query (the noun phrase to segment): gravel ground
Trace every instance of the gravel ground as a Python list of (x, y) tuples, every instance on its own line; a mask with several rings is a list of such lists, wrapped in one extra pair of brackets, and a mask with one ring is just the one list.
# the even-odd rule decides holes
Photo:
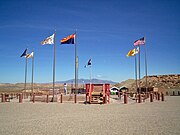
[(125, 105), (121, 102), (114, 102), (110, 104), (104, 105), (90, 105), (67, 103), (59, 104), (61, 103), (27, 103), (29, 102), (19, 103), (14, 102), (6, 103), (0, 103), (0, 135), (67, 135), (71, 134), (76, 135), (107, 135), (111, 134), (116, 135), (167, 135), (180, 135), (180, 97), (165, 97), (165, 102), (157, 101), (152, 103), (148, 102), (142, 103), (130, 103)]

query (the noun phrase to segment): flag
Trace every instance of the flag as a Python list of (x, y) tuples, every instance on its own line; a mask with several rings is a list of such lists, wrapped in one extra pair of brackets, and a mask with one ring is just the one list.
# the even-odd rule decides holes
[(139, 39), (134, 42), (134, 46), (143, 45), (145, 44), (145, 38), (143, 37)]
[(30, 52), (32, 53), (26, 55), (26, 58), (32, 58), (34, 56), (34, 52)]
[(86, 67), (91, 65), (92, 63), (91, 59), (89, 59), (87, 65), (83, 66), (86, 68)]
[(129, 51), (127, 55), (126, 54), (127, 57), (132, 56), (133, 56), (139, 53), (139, 47), (135, 48)]
[(91, 61), (91, 59), (89, 59), (87, 66), (88, 64), (88, 66), (92, 64)]
[(135, 54), (135, 48), (131, 50), (130, 50), (126, 56), (129, 57), (130, 56), (134, 56)]
[(75, 38), (76, 34), (71, 34), (73, 35), (67, 36), (67, 37), (62, 39), (61, 42), (61, 44), (75, 44)]
[(19, 57), (26, 57), (27, 53), (27, 48), (26, 48), (22, 55)]
[(54, 35), (56, 34), (54, 34), (48, 37), (40, 43), (43, 45), (48, 44), (54, 44)]
[(138, 46), (135, 50), (135, 54), (138, 54), (139, 52), (139, 48)]

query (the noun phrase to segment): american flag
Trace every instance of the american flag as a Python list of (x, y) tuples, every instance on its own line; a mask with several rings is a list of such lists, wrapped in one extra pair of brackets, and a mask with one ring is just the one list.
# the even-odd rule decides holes
[(143, 45), (145, 44), (145, 38), (143, 37), (139, 39), (134, 42), (134, 46)]

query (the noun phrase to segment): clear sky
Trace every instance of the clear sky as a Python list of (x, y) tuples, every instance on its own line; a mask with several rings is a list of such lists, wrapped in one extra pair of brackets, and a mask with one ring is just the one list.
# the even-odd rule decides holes
[[(35, 54), (35, 65), (34, 82), (52, 82), (53, 47), (53, 45), (49, 45), (41, 46), (40, 42), (54, 33), (55, 28), (57, 32), (56, 43), (57, 47), (56, 64), (56, 81), (61, 81), (74, 78), (74, 45), (60, 45), (60, 40), (65, 37), (74, 33), (77, 28), (77, 41), (79, 61), (79, 78), (89, 78), (89, 69), (83, 67), (91, 57), (92, 59), (92, 70), (93, 78), (104, 79), (119, 82), (130, 78), (134, 78), (134, 57), (127, 58), (126, 55), (129, 50), (133, 49), (133, 42), (138, 39), (144, 36), (146, 37), (147, 56), (148, 68), (148, 75), (175, 74), (180, 74), (180, 68), (180, 1), (178, 0), (50, 0), (0, 0), (0, 53), (0, 81), (1, 83), (10, 82), (8, 83), (24, 82), (25, 58), (19, 58), (27, 46), (30, 53), (34, 48)], [(144, 45), (141, 48), (141, 77), (145, 76), (144, 63)], [(31, 82), (31, 59), (28, 60), (28, 82)]]

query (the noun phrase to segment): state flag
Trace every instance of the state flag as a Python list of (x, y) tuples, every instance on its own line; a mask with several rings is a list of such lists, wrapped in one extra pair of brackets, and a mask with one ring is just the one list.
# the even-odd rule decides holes
[(63, 44), (75, 44), (75, 38), (76, 34), (71, 34), (73, 35), (70, 35), (64, 38), (60, 41), (62, 45)]
[(26, 58), (32, 58), (34, 56), (34, 52), (30, 52), (32, 53), (26, 55)]
[(128, 57), (133, 56), (139, 53), (139, 47), (138, 47), (136, 48), (135, 48), (129, 51), (127, 55), (126, 56)]
[(131, 50), (130, 50), (126, 56), (128, 57), (136, 55), (135, 54), (135, 48)]
[(27, 53), (27, 50), (29, 49), (26, 48), (22, 55), (19, 57), (26, 57)]
[(48, 37), (40, 43), (43, 45), (48, 44), (54, 44), (54, 35), (56, 34), (54, 34)]
[(91, 59), (89, 59), (87, 64), (84, 66), (85, 68), (91, 65), (92, 65), (92, 63)]

